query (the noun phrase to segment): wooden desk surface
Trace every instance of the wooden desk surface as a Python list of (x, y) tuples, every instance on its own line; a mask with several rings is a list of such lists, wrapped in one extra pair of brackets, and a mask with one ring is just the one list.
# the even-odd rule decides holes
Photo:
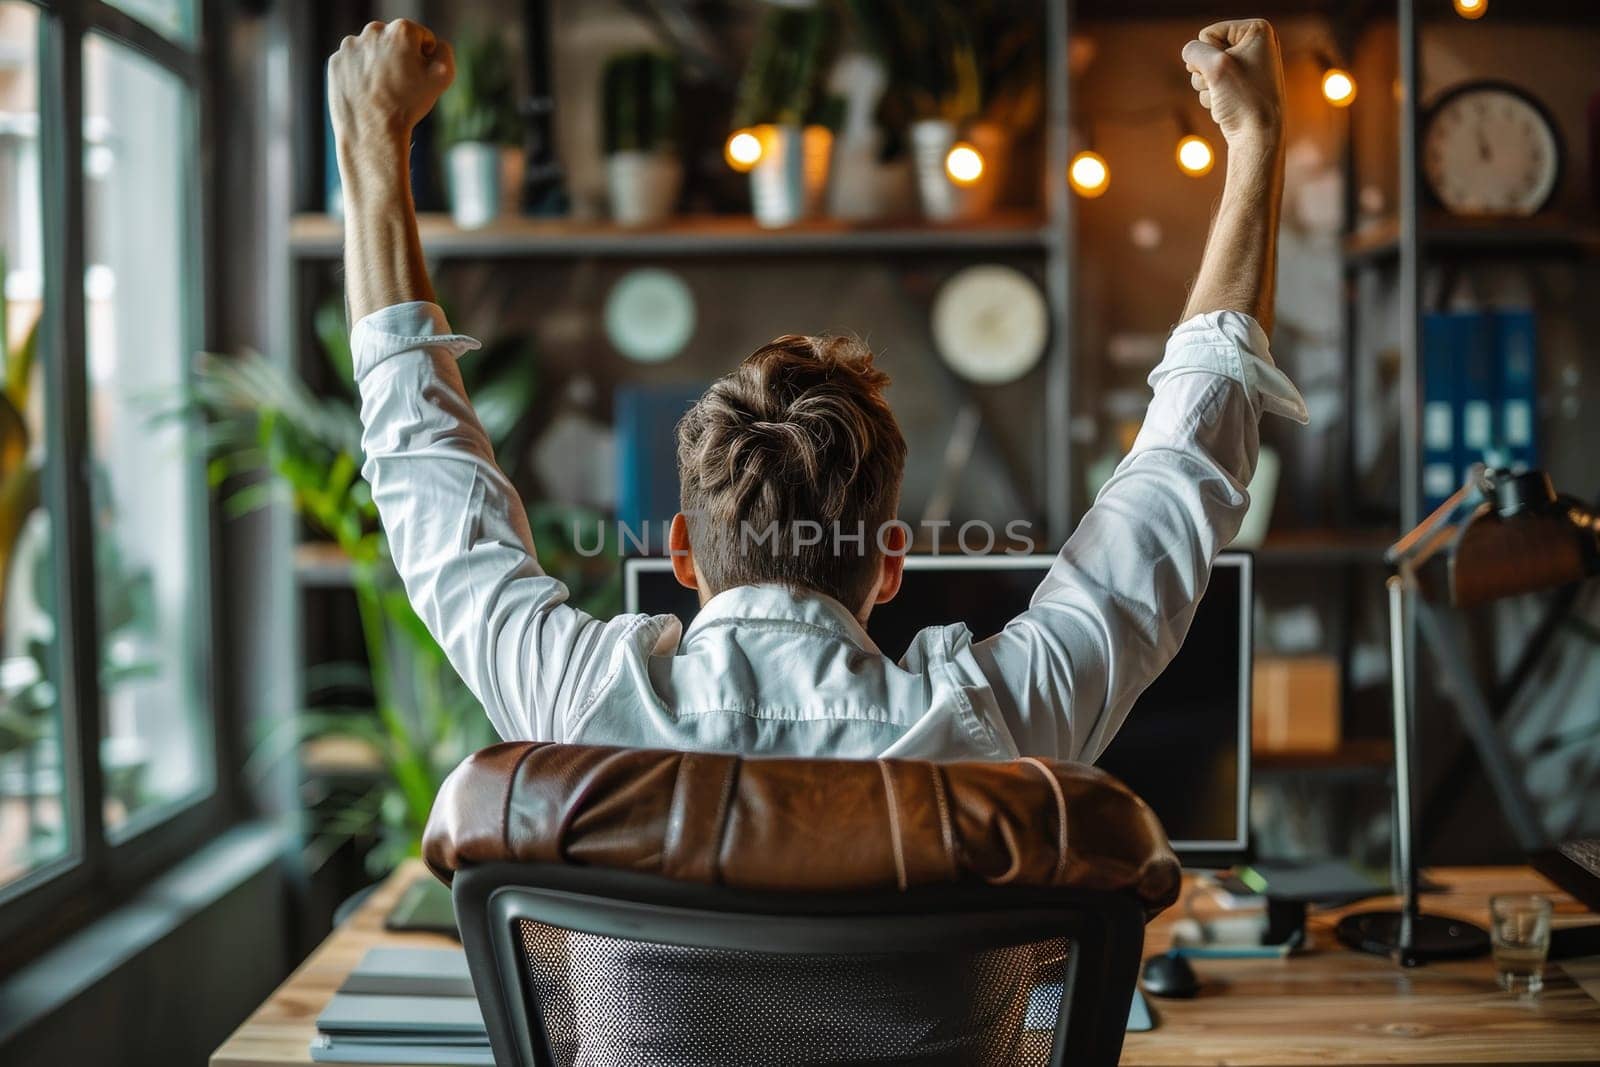
[[(1128, 1035), (1121, 1063), (1127, 1067), (1189, 1064), (1275, 1065), (1600, 1063), (1600, 1007), (1555, 965), (1547, 968), (1545, 989), (1537, 1001), (1518, 1000), (1498, 990), (1489, 958), (1401, 970), (1386, 960), (1345, 951), (1332, 938), (1336, 911), (1311, 917), (1312, 950), (1285, 960), (1195, 961), (1203, 991), (1194, 1001), (1151, 1001), (1160, 1023), (1154, 1032)], [(382, 920), (407, 884), (427, 873), (414, 861), (393, 874), (344, 926), (335, 931), (212, 1056), (211, 1067), (258, 1067), (307, 1063), (317, 1014), (367, 949), (377, 945), (448, 946), (455, 942), (437, 935), (389, 933)], [(1445, 891), (1424, 897), (1426, 910), (1485, 923), (1491, 893), (1538, 892), (1553, 897), (1559, 913), (1580, 914), (1583, 909), (1527, 868), (1438, 868), (1428, 873)], [(1182, 903), (1161, 916), (1148, 930), (1146, 954), (1166, 949), (1172, 922), (1183, 915)], [(1372, 901), (1357, 908), (1392, 906), (1392, 902)]]

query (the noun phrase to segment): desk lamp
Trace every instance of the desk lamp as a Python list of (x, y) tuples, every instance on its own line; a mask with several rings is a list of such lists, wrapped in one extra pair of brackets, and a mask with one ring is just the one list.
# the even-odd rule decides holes
[(1392, 694), (1395, 741), (1397, 878), (1403, 901), (1401, 910), (1356, 913), (1343, 918), (1335, 930), (1339, 940), (1353, 949), (1392, 956), (1408, 968), (1433, 960), (1476, 956), (1489, 951), (1489, 937), (1483, 929), (1462, 921), (1420, 912), (1413, 798), (1415, 724), (1406, 675), (1405, 591), (1415, 591), (1422, 632), (1444, 668), (1459, 677), (1457, 711), (1476, 748), (1521, 846), (1532, 851), (1543, 839), (1532, 802), (1501, 741), (1459, 646), (1450, 640), (1431, 603), (1447, 602), (1459, 608), (1573, 583), (1600, 572), (1600, 516), (1574, 497), (1556, 493), (1546, 473), (1475, 467), (1464, 485), (1416, 528), (1393, 545), (1385, 555), (1397, 573), (1388, 579)]

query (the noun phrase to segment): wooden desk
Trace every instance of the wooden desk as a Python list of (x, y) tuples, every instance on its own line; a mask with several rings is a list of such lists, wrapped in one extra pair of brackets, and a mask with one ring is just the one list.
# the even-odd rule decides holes
[[(1547, 966), (1545, 986), (1538, 1000), (1519, 1000), (1499, 990), (1489, 957), (1404, 970), (1384, 959), (1344, 950), (1334, 939), (1333, 925), (1346, 911), (1396, 907), (1396, 900), (1367, 901), (1347, 909), (1313, 914), (1309, 922), (1312, 950), (1281, 960), (1193, 961), (1203, 992), (1192, 1001), (1150, 1000), (1159, 1022), (1155, 1031), (1127, 1035), (1121, 1064), (1141, 1066), (1207, 1063), (1241, 1065), (1600, 1063), (1600, 1006), (1554, 964)], [(1427, 872), (1445, 891), (1423, 896), (1424, 910), (1487, 925), (1489, 896), (1499, 893), (1536, 892), (1553, 898), (1559, 914), (1582, 915), (1583, 908), (1529, 868), (1436, 868)], [(1147, 932), (1146, 955), (1168, 947), (1172, 923), (1183, 914), (1182, 902), (1159, 917)]]
[[(1554, 964), (1547, 971), (1545, 991), (1537, 1001), (1519, 1001), (1498, 990), (1488, 958), (1403, 971), (1385, 960), (1344, 951), (1333, 942), (1332, 925), (1342, 911), (1312, 915), (1313, 950), (1286, 960), (1196, 961), (1204, 992), (1194, 1001), (1151, 1001), (1160, 1023), (1154, 1032), (1128, 1035), (1121, 1063), (1130, 1067), (1198, 1063), (1247, 1065), (1600, 1063), (1600, 1008)], [(427, 873), (414, 861), (402, 867), (339, 929), (212, 1055), (211, 1067), (256, 1067), (307, 1063), (316, 1017), (339, 984), (369, 948), (378, 945), (454, 945), (437, 935), (388, 933), (382, 920), (407, 884)], [(1443, 868), (1428, 872), (1446, 891), (1425, 897), (1428, 910), (1486, 922), (1488, 896), (1501, 892), (1541, 892), (1557, 900), (1558, 914), (1582, 912), (1573, 901), (1526, 868)], [(1180, 903), (1149, 928), (1146, 954), (1166, 949), (1172, 923), (1184, 913)], [(1392, 902), (1368, 902), (1357, 907), (1391, 906)]]

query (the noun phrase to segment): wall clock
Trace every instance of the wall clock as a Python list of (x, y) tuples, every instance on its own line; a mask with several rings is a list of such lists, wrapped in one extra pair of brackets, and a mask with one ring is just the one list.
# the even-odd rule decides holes
[(931, 326), (936, 348), (946, 363), (962, 377), (977, 384), (992, 385), (1016, 381), (1037, 365), (1046, 350), (1049, 328), (1049, 313), (1037, 286), (1023, 273), (1002, 265), (979, 265), (960, 270), (940, 287), (932, 307)]
[(1452, 214), (1471, 216), (1530, 216), (1547, 206), (1557, 188), (1562, 168), (1562, 143), (1555, 123), (1547, 109), (1528, 93), (1508, 83), (1476, 80), (1450, 89), (1430, 107), (1421, 136), (1422, 175), (1433, 198)]

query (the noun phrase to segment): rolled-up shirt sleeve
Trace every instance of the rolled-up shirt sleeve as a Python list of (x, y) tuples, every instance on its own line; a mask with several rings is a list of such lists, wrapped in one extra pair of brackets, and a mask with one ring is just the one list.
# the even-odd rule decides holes
[(1273, 412), (1305, 424), (1308, 415), (1299, 392), (1272, 360), (1266, 336), (1254, 319), (1236, 311), (1201, 314), (1177, 327), (1149, 381), (1154, 393), (1137, 439), (1057, 557), (1026, 610), (997, 635), (973, 645), (973, 653), (994, 692), (1002, 721), (1018, 753), (1093, 761), (1110, 741), (1140, 694), (1168, 664), (1185, 637), (1218, 552), (1236, 535), (1248, 505), (1247, 485), (1256, 467), (1260, 415)]
[(394, 563), (414, 608), (504, 738), (560, 741), (571, 704), (580, 698), (606, 642), (606, 625), (567, 605), (567, 588), (541, 571), (523, 503), (495, 460), (492, 445), (466, 396), (455, 359), (480, 345), (473, 338), (451, 332), (440, 307), (417, 301), (381, 309), (356, 323), (351, 336), (354, 370), (361, 399), (363, 474), (370, 483)]

